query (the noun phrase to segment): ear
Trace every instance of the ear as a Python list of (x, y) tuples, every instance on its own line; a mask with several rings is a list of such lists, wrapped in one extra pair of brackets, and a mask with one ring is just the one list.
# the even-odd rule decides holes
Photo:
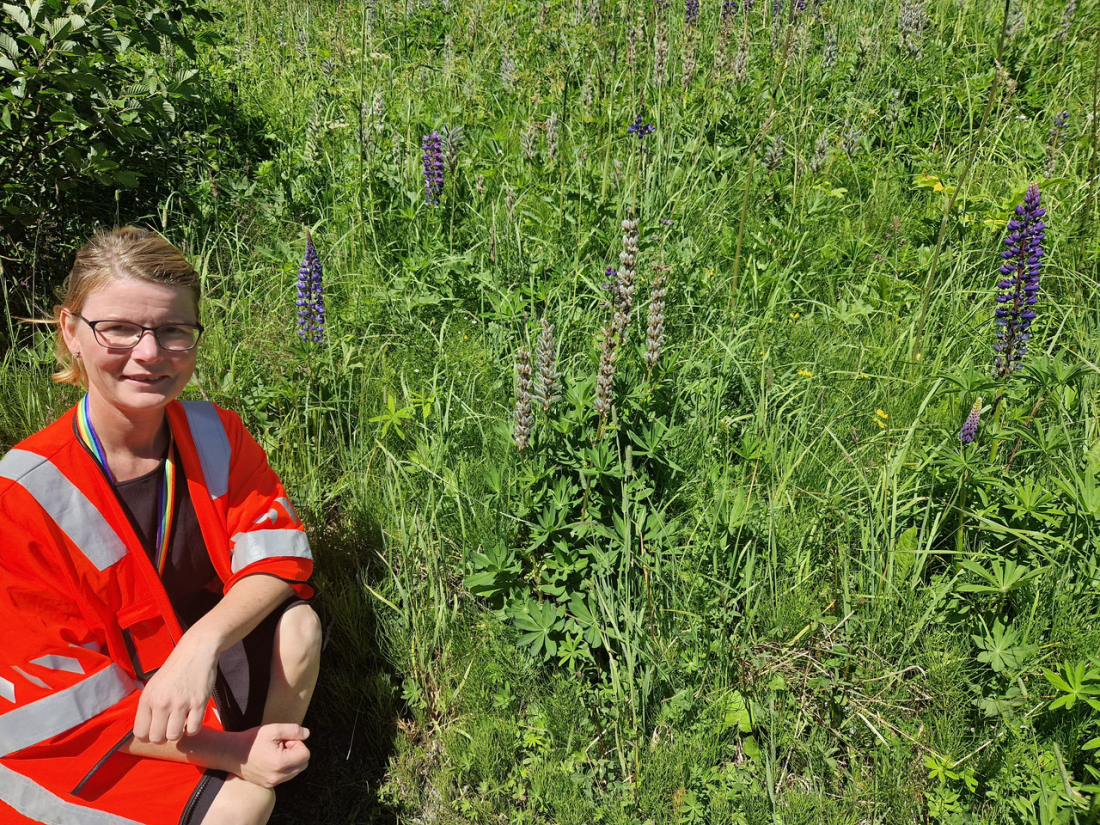
[(59, 322), (59, 329), (68, 350), (74, 355), (81, 349), (80, 343), (77, 339), (76, 334), (77, 328), (79, 321), (67, 308), (63, 308), (60, 313)]

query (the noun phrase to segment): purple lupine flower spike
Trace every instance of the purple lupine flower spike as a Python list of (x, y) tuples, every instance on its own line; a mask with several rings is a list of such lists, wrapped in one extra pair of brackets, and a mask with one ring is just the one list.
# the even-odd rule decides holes
[(305, 254), (299, 268), (296, 301), (298, 321), (298, 334), (303, 341), (318, 343), (323, 343), (325, 312), (323, 293), (323, 274), (321, 262), (309, 229), (306, 233), (307, 241)]
[(1009, 233), (1004, 242), (1009, 248), (1000, 255), (1005, 261), (999, 271), (1003, 278), (997, 285), (1002, 292), (996, 296), (995, 322), (996, 327), (995, 355), (993, 377), (1004, 378), (1017, 369), (1027, 350), (1031, 324), (1036, 315), (1033, 308), (1038, 299), (1043, 240), (1045, 235), (1045, 209), (1040, 206), (1041, 197), (1037, 185), (1031, 184), (1028, 188), (1023, 202), (1016, 207), (1015, 214), (1008, 222)]
[(983, 402), (982, 398), (978, 396), (958, 434), (961, 443), (964, 445), (970, 444), (975, 440), (982, 410)]
[(644, 124), (642, 115), (638, 114), (635, 121), (628, 129), (628, 134), (636, 135), (639, 141), (655, 132), (655, 128), (654, 124)]
[(689, 26), (697, 25), (699, 13), (699, 0), (685, 0), (685, 24)]
[(721, 20), (724, 22), (736, 15), (738, 8), (738, 3), (734, 0), (723, 0), (721, 11)]
[(422, 138), (423, 162), (423, 170), (426, 192), (426, 200), (429, 204), (438, 205), (444, 188), (444, 164), (441, 135), (436, 130)]

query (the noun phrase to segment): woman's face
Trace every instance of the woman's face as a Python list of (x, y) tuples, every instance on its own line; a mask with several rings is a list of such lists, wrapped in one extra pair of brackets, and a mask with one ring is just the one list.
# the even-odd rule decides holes
[[(129, 350), (104, 347), (96, 339), (90, 326), (74, 313), (63, 309), (61, 321), (62, 334), (69, 351), (80, 357), (86, 370), (90, 401), (96, 406), (109, 405), (128, 418), (138, 418), (161, 410), (181, 393), (195, 371), (196, 349), (180, 352), (164, 350), (157, 342), (152, 332), (143, 333), (136, 346)], [(116, 279), (95, 291), (87, 299), (79, 314), (89, 322), (105, 320), (123, 321), (151, 328), (173, 323), (194, 324), (198, 323), (196, 307), (191, 293), (187, 288), (132, 279)]]

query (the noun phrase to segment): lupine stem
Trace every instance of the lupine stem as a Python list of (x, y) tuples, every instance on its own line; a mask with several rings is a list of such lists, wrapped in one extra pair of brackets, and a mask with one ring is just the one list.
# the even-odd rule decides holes
[(1081, 213), (1080, 233), (1081, 243), (1079, 260), (1082, 266), (1084, 262), (1088, 237), (1087, 231), (1091, 222), (1098, 172), (1098, 157), (1100, 153), (1098, 146), (1098, 117), (1100, 117), (1100, 37), (1097, 37), (1092, 88), (1093, 97), (1092, 106), (1092, 120), (1090, 142), (1090, 157), (1088, 171), (1088, 192), (1086, 197), (1085, 206)]
[(990, 87), (986, 105), (970, 155), (953, 192), (947, 198), (938, 235), (925, 285), (921, 309), (911, 355), (911, 367), (915, 365), (918, 359), (932, 290), (949, 219), (957, 197), (962, 192), (964, 183), (976, 157), (996, 96), (1000, 84), (1001, 64), (1009, 17), (1011, 0), (1005, 0), (1002, 25), (995, 63), (994, 77)]

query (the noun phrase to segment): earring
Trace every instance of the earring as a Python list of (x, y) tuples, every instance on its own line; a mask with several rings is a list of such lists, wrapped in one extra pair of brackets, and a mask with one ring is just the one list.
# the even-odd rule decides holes
[(82, 355), (80, 351), (75, 351), (74, 356), (78, 359), (82, 358)]

